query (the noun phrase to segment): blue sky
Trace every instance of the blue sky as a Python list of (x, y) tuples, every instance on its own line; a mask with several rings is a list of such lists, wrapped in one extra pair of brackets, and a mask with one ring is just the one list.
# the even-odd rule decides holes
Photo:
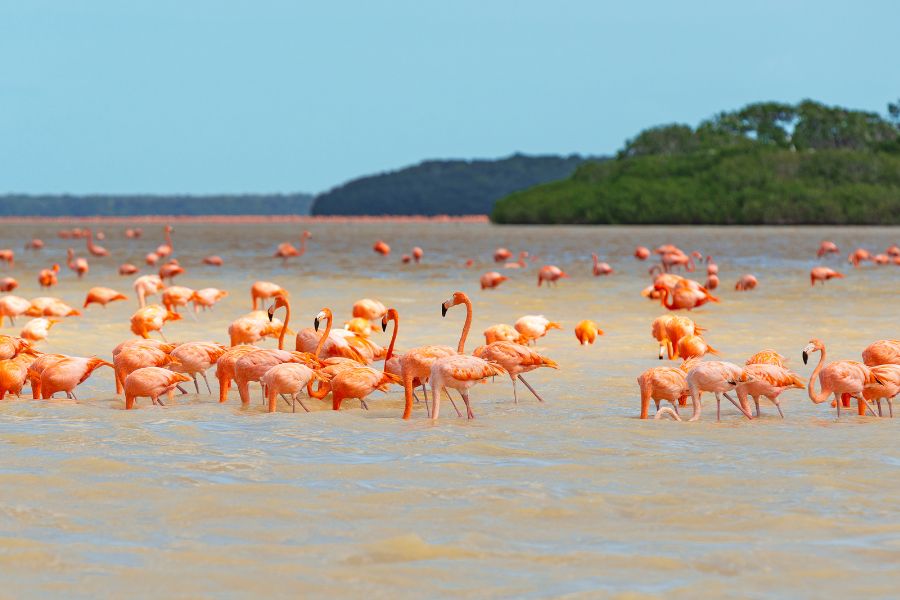
[(0, 0), (0, 192), (61, 193), (176, 193), (322, 191), (351, 178), (434, 158), (500, 157), (515, 152), (608, 154), (645, 126), (676, 121), (693, 124), (718, 111), (754, 101), (814, 99), (884, 113), (887, 102), (900, 96), (898, 73), (900, 2), (877, 1), (755, 2), (519, 0), (385, 1), (169, 0)]

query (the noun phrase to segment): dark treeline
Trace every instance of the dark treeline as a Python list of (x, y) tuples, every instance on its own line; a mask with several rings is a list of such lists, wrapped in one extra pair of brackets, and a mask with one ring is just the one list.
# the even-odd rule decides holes
[(312, 208), (313, 215), (456, 215), (489, 214), (496, 200), (514, 191), (570, 176), (587, 159), (580, 156), (528, 156), (517, 154), (507, 158), (496, 160), (455, 160), (427, 161), (400, 170), (359, 178), (318, 196)]
[(308, 215), (313, 196), (306, 194), (264, 194), (195, 196), (185, 195), (160, 196), (146, 195), (120, 196), (94, 195), (85, 196), (73, 195), (38, 195), (10, 194), (0, 197), (0, 216), (132, 216), (155, 215), (262, 215), (271, 214), (282, 215), (291, 214)]
[(650, 128), (629, 141), (613, 161), (583, 164), (570, 178), (511, 194), (497, 203), (491, 219), (499, 223), (668, 224), (900, 224), (900, 104), (890, 104), (887, 118), (873, 113), (826, 106), (811, 100), (797, 104), (763, 103), (749, 105), (738, 111), (721, 113), (694, 128), (679, 124)]

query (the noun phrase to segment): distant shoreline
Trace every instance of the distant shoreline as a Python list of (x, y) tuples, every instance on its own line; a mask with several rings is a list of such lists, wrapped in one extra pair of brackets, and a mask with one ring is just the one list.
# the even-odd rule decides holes
[(0, 223), (73, 223), (96, 222), (120, 224), (141, 223), (163, 223), (170, 222), (193, 223), (217, 223), (221, 224), (234, 223), (306, 222), (315, 223), (333, 222), (337, 223), (350, 222), (449, 222), (486, 223), (490, 221), (487, 215), (462, 215), (458, 216), (442, 215), (429, 216), (425, 215), (323, 215), (319, 216), (299, 215), (137, 215), (133, 216), (0, 216)]

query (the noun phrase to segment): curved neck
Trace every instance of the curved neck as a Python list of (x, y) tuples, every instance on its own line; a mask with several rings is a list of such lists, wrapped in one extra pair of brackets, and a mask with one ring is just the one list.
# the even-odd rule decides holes
[(165, 235), (165, 239), (167, 244), (170, 248), (173, 247), (169, 229), (168, 227), (164, 229)]
[(326, 328), (318, 342), (316, 346), (314, 354), (318, 358), (327, 339), (328, 339), (332, 326), (333, 317), (331, 312), (327, 310), (326, 317), (328, 322)]
[(72, 249), (67, 250), (67, 263), (70, 268), (72, 268), (74, 263), (74, 253)]
[[(674, 293), (670, 296), (669, 289), (664, 287), (661, 291), (662, 293), (662, 303), (664, 307), (670, 310), (675, 310)], [(671, 297), (672, 303), (668, 305), (667, 300)]]
[(384, 366), (383, 371), (386, 372), (387, 362), (392, 358), (396, 340), (398, 333), (399, 322), (399, 317), (393, 317), (394, 326), (392, 335), (391, 340), (386, 353), (384, 361)]
[(816, 367), (810, 376), (807, 387), (809, 397), (813, 402), (817, 404), (827, 400), (828, 394), (824, 394), (820, 389), (820, 394), (816, 394), (814, 390), (814, 383), (819, 373), (823, 367), (826, 356), (824, 345), (820, 352), (820, 359)]
[(307, 239), (306, 235), (301, 235), (300, 247), (299, 251), (301, 255), (302, 254), (305, 253), (306, 247), (306, 243)]
[(284, 341), (285, 335), (288, 329), (288, 326), (290, 319), (291, 310), (289, 301), (285, 297), (284, 301), (285, 309), (285, 317), (280, 334), (278, 340), (278, 349), (283, 351)]
[(473, 313), (472, 302), (466, 297), (464, 301), (467, 312), (466, 318), (459, 342), (457, 351), (460, 355), (464, 353), (464, 346), (470, 329)]
[(593, 264), (596, 266), (599, 262), (598, 256), (596, 254), (592, 254)]

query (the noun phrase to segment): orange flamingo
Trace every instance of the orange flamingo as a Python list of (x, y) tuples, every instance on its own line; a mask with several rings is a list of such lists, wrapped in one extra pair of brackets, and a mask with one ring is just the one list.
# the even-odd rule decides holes
[(600, 262), (597, 254), (592, 254), (593, 265), (592, 270), (594, 276), (603, 276), (613, 274), (614, 270), (608, 263), (604, 262)]
[(5, 292), (9, 292), (15, 290), (19, 286), (18, 282), (15, 278), (9, 277), (0, 278), (0, 291)]
[(531, 343), (544, 336), (552, 329), (562, 329), (561, 323), (549, 321), (542, 315), (525, 315), (517, 320), (514, 325), (515, 328), (524, 339), (525, 344)]
[(4, 317), (9, 319), (11, 325), (15, 325), (15, 317), (27, 314), (31, 306), (31, 302), (24, 298), (13, 295), (7, 295), (0, 298), (0, 326)]
[(821, 281), (823, 285), (825, 281), (835, 278), (844, 278), (844, 275), (832, 269), (825, 267), (814, 267), (810, 273), (811, 286), (815, 285), (816, 281)]
[(837, 246), (833, 241), (823, 240), (820, 244), (816, 254), (819, 259), (829, 254), (838, 254), (839, 250)]
[(175, 388), (182, 382), (186, 382), (192, 380), (189, 376), (162, 368), (150, 366), (137, 369), (128, 375), (124, 382), (125, 396), (125, 406), (126, 410), (132, 409), (137, 397), (150, 397), (153, 403), (163, 405), (159, 397), (165, 394), (170, 402), (173, 400)]
[(55, 264), (50, 268), (41, 270), (38, 275), (38, 280), (39, 284), (42, 289), (46, 288), (48, 289), (54, 286), (58, 283), (59, 264)]
[(20, 353), (9, 359), (0, 360), (0, 400), (3, 400), (6, 394), (9, 393), (19, 397), (28, 375), (28, 368), (34, 361), (37, 355), (32, 349), (26, 348)]
[(211, 394), (211, 389), (205, 372), (227, 351), (226, 347), (220, 344), (212, 342), (187, 342), (179, 345), (171, 351), (170, 356), (176, 361), (169, 367), (173, 371), (189, 375), (195, 384), (195, 390), (199, 395), (199, 386), (196, 375), (201, 375), (205, 382), (209, 393)]
[(505, 324), (496, 324), (485, 329), (483, 333), (487, 344), (497, 341), (509, 341), (519, 343), (525, 343), (527, 340), (512, 326)]
[(25, 314), (34, 317), (38, 317), (42, 316), (49, 317), (58, 317), (81, 316), (81, 312), (57, 298), (49, 297), (38, 297), (31, 300), (31, 305)]
[(86, 246), (87, 250), (94, 256), (100, 257), (104, 257), (109, 255), (109, 251), (105, 248), (101, 246), (97, 245), (93, 243), (93, 233), (91, 229), (87, 229)]
[(543, 281), (547, 281), (549, 288), (551, 284), (556, 285), (559, 279), (567, 277), (569, 276), (558, 267), (554, 265), (545, 265), (538, 271), (538, 287), (540, 287)]
[(473, 352), (474, 356), (482, 359), (493, 365), (498, 365), (504, 369), (511, 379), (514, 393), (514, 403), (518, 403), (517, 398), (516, 379), (520, 380), (539, 401), (543, 402), (542, 398), (524, 378), (522, 374), (536, 369), (540, 367), (559, 368), (558, 364), (554, 361), (521, 344), (504, 341), (498, 341), (478, 348)]
[(127, 296), (113, 289), (106, 287), (92, 287), (87, 293), (83, 308), (87, 308), (90, 304), (94, 303), (99, 304), (105, 308), (108, 303), (120, 300), (127, 300)]
[(794, 388), (803, 390), (806, 386), (806, 382), (796, 374), (779, 365), (753, 363), (745, 366), (736, 382), (735, 390), (738, 396), (739, 402), (742, 406), (747, 406), (747, 398), (752, 397), (754, 401), (756, 410), (756, 418), (760, 417), (759, 397), (764, 397), (770, 400), (776, 407), (783, 420), (784, 416), (779, 397), (785, 390)]
[(893, 408), (892, 406), (893, 398), (900, 394), (900, 365), (896, 364), (881, 364), (871, 368), (872, 374), (880, 383), (870, 383), (865, 386), (863, 395), (865, 400), (876, 402), (878, 410), (878, 415), (882, 417), (882, 411), (881, 400), (884, 399), (888, 402), (890, 418), (893, 418)]
[(647, 259), (651, 253), (649, 249), (645, 247), (641, 246), (637, 246), (634, 252), (634, 257), (637, 259), (642, 261)]
[(23, 352), (30, 351), (31, 347), (29, 343), (22, 338), (0, 334), (0, 360), (10, 359)]
[(854, 268), (858, 268), (861, 262), (868, 261), (872, 261), (872, 256), (870, 252), (862, 248), (859, 248), (854, 251), (848, 256), (848, 262), (853, 264)]
[(231, 346), (254, 344), (267, 337), (282, 337), (282, 334), (293, 334), (279, 319), (269, 320), (266, 311), (254, 311), (233, 321), (228, 328), (228, 332)]
[(495, 250), (493, 257), (495, 262), (500, 263), (509, 260), (512, 256), (512, 252), (505, 248), (501, 247)]
[(466, 323), (457, 354), (442, 357), (435, 360), (431, 366), (429, 377), (432, 391), (432, 399), (431, 418), (436, 421), (439, 417), (441, 394), (448, 386), (460, 392), (467, 409), (467, 419), (475, 419), (470, 403), (468, 390), (475, 384), (483, 381), (489, 377), (507, 373), (501, 366), (477, 357), (464, 354), (464, 346), (466, 334), (471, 323), (472, 303), (464, 292), (455, 292), (452, 297), (442, 303), (442, 316), (446, 316), (447, 310), (452, 307), (463, 303), (467, 309)]
[(311, 238), (312, 234), (308, 231), (303, 231), (300, 237), (300, 247), (299, 249), (295, 247), (290, 243), (286, 242), (279, 244), (273, 257), (282, 258), (283, 264), (287, 264), (289, 258), (294, 257), (301, 257), (305, 254), (307, 239)]
[(384, 304), (379, 301), (368, 298), (363, 298), (354, 303), (352, 310), (352, 316), (355, 318), (362, 318), (371, 321), (381, 320), (386, 313), (387, 309)]
[(204, 310), (211, 310), (215, 304), (227, 296), (229, 292), (216, 288), (204, 288), (195, 291), (191, 298), (194, 305), (194, 310), (196, 314), (201, 308)]
[(526, 268), (527, 264), (526, 259), (529, 255), (527, 251), (521, 251), (519, 254), (519, 259), (515, 262), (508, 262), (504, 264), (504, 268), (509, 269), (519, 269)]
[(708, 290), (699, 285), (693, 286), (685, 282), (691, 280), (681, 280), (671, 290), (664, 285), (659, 284), (655, 284), (654, 289), (661, 294), (661, 305), (670, 310), (691, 310), (705, 304), (710, 301), (718, 303), (719, 299), (711, 295)]
[(758, 284), (757, 278), (750, 274), (746, 274), (741, 277), (737, 282), (735, 286), (735, 291), (747, 291), (752, 290), (756, 288)]
[(769, 364), (781, 367), (786, 367), (787, 359), (775, 350), (767, 349), (756, 353), (745, 362), (746, 365), (757, 364)]
[(265, 391), (268, 404), (268, 412), (275, 412), (277, 395), (287, 395), (291, 396), (293, 411), (298, 401), (307, 413), (310, 409), (304, 404), (300, 396), (300, 392), (315, 380), (322, 381), (327, 381), (328, 377), (312, 369), (306, 365), (297, 363), (280, 363), (271, 367), (261, 376), (260, 381)]
[(219, 403), (226, 403), (228, 391), (235, 376), (234, 370), (235, 364), (240, 358), (258, 350), (255, 346), (247, 344), (242, 344), (238, 345), (234, 345), (219, 357), (216, 363), (216, 371), (215, 375), (219, 382)]
[(45, 340), (49, 335), (49, 330), (56, 324), (60, 322), (59, 319), (50, 319), (43, 317), (37, 317), (27, 322), (20, 333), (20, 337), (30, 342), (34, 343)]
[(43, 249), (45, 245), (44, 241), (38, 238), (34, 238), (25, 244), (25, 249), (28, 250), (35, 250), (35, 251)]
[(174, 232), (174, 228), (167, 224), (164, 229), (165, 244), (158, 246), (155, 253), (159, 258), (165, 258), (171, 255), (173, 251), (173, 244), (171, 236), (171, 233)]
[(742, 370), (739, 366), (729, 362), (719, 361), (698, 362), (689, 370), (686, 379), (692, 400), (693, 412), (690, 422), (699, 420), (702, 409), (700, 397), (701, 392), (713, 392), (717, 402), (717, 421), (720, 420), (721, 394), (739, 409), (747, 418), (753, 420), (747, 406), (739, 403), (729, 396), (727, 392), (734, 390), (737, 381), (741, 377)]
[(193, 289), (182, 286), (169, 286), (162, 292), (162, 301), (165, 308), (170, 311), (177, 313), (179, 307), (187, 306), (193, 297), (195, 293)]
[[(802, 352), (803, 363), (807, 365), (809, 353), (820, 352), (820, 359), (809, 379), (807, 388), (809, 397), (813, 403), (818, 404), (826, 401), (831, 394), (835, 394), (835, 405), (837, 409), (837, 414), (839, 418), (842, 402), (838, 395), (847, 394), (858, 399), (858, 415), (864, 415), (866, 407), (871, 409), (866, 402), (863, 394), (865, 386), (872, 383), (881, 383), (873, 374), (870, 367), (858, 362), (846, 360), (834, 361), (825, 365), (826, 352), (824, 343), (817, 339), (812, 339)], [(816, 393), (814, 387), (814, 381), (818, 375), (820, 392)]]
[(876, 365), (889, 364), (900, 365), (900, 340), (889, 340), (885, 339), (874, 342), (865, 348), (862, 353), (862, 356), (864, 364), (871, 367)]
[(184, 273), (185, 269), (180, 265), (176, 259), (170, 259), (168, 262), (161, 266), (158, 273), (161, 280), (168, 279), (170, 284), (173, 282), (174, 277)]
[(158, 254), (154, 252), (149, 252), (145, 257), (145, 263), (149, 266), (155, 266), (160, 259), (161, 258)]
[(67, 266), (81, 279), (89, 270), (89, 266), (87, 260), (81, 257), (74, 258), (74, 249), (70, 248), (67, 251)]
[(103, 365), (113, 368), (114, 364), (96, 357), (83, 358), (68, 356), (54, 361), (40, 372), (40, 391), (42, 399), (51, 399), (56, 392), (65, 392), (68, 398), (77, 400), (74, 390), (79, 385), (88, 379), (95, 370)]
[(675, 355), (683, 359), (698, 358), (708, 354), (718, 354), (717, 350), (707, 344), (705, 340), (700, 335), (687, 335), (678, 339)]
[(597, 336), (605, 334), (599, 327), (596, 322), (589, 320), (581, 320), (576, 326), (575, 331), (575, 335), (579, 342), (583, 346), (588, 344), (592, 345), (595, 341)]
[(123, 276), (132, 275), (138, 273), (139, 269), (134, 265), (130, 263), (124, 263), (118, 267), (118, 274)]
[(389, 255), (391, 250), (389, 245), (382, 240), (378, 240), (373, 246), (373, 250), (377, 253), (383, 256)]
[(218, 267), (222, 266), (224, 261), (220, 256), (216, 255), (211, 255), (203, 258), (202, 262), (206, 265)]
[(686, 361), (679, 367), (652, 367), (643, 372), (637, 379), (641, 395), (641, 406), (640, 419), (648, 419), (650, 399), (655, 401), (658, 419), (668, 411), (660, 412), (660, 404), (663, 399), (672, 403), (672, 412), (677, 420), (681, 420), (678, 411), (678, 405), (685, 405), (690, 393), (686, 378), (687, 373), (697, 361)]
[(288, 292), (280, 286), (274, 283), (266, 281), (257, 281), (252, 284), (251, 288), (252, 310), (256, 311), (260, 300), (267, 300), (276, 296), (281, 295), (287, 296)]
[(151, 331), (158, 331), (165, 341), (165, 337), (162, 332), (162, 328), (166, 322), (179, 320), (182, 318), (180, 314), (170, 311), (159, 305), (152, 304), (138, 309), (131, 317), (131, 331), (135, 334), (144, 338), (148, 338)]
[(133, 284), (133, 288), (136, 292), (139, 305), (142, 309), (146, 304), (147, 297), (158, 293), (166, 287), (158, 275), (145, 275), (136, 278)]
[(13, 267), (15, 260), (15, 252), (10, 249), (2, 249), (0, 252), (0, 261), (5, 262), (8, 267)]
[(482, 290), (487, 289), (493, 289), (499, 286), (504, 281), (508, 280), (508, 277), (504, 276), (498, 272), (492, 271), (482, 275), (480, 279), (480, 285)]
[(424, 253), (421, 247), (415, 246), (412, 250), (412, 257), (416, 263), (419, 263), (423, 257)]

